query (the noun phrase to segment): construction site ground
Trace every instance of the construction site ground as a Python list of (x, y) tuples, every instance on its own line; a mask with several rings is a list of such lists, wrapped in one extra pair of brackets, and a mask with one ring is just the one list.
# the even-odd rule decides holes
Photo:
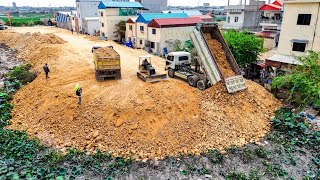
[[(25, 130), (30, 134), (39, 138), (43, 144), (65, 151), (69, 147), (85, 150), (91, 153), (98, 149), (111, 153), (115, 156), (132, 157), (136, 159), (161, 159), (167, 156), (177, 156), (181, 154), (198, 154), (210, 149), (223, 149), (233, 145), (242, 146), (247, 143), (257, 141), (266, 135), (270, 129), (270, 118), (275, 110), (281, 106), (280, 102), (261, 86), (251, 81), (247, 81), (248, 90), (231, 95), (227, 93), (224, 84), (220, 83), (204, 92), (191, 87), (180, 79), (170, 79), (157, 83), (145, 83), (136, 77), (139, 56), (148, 54), (143, 50), (131, 49), (117, 44), (112, 41), (102, 41), (83, 35), (72, 34), (68, 30), (46, 27), (34, 27), (30, 28), (17, 28), (10, 31), (0, 32), (0, 42), (18, 50), (23, 58), (33, 64), (33, 69), (40, 73), (37, 79), (20, 90), (14, 97), (14, 108), (11, 128), (19, 130)], [(106, 46), (112, 45), (121, 57), (122, 80), (110, 79), (104, 82), (96, 82), (94, 74), (93, 56), (91, 49), (93, 45)], [(158, 73), (164, 73), (165, 63), (164, 59), (154, 56), (152, 62)], [(81, 84), (83, 91), (83, 101), (81, 106), (77, 106), (77, 98), (73, 89), (76, 84)], [(41, 67), (47, 62), (50, 69), (49, 79), (47, 81)], [(53, 33), (45, 36), (37, 33)], [(31, 36), (37, 40), (29, 40)], [(31, 35), (27, 32), (36, 33)]]

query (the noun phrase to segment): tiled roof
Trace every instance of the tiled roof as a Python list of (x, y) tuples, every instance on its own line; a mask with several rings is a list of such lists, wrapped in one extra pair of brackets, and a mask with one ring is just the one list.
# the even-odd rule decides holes
[(198, 23), (204, 22), (201, 18), (197, 17), (191, 17), (187, 18), (172, 18), (158, 19), (154, 19), (149, 23), (149, 27), (161, 28), (176, 27), (190, 26), (194, 26)]

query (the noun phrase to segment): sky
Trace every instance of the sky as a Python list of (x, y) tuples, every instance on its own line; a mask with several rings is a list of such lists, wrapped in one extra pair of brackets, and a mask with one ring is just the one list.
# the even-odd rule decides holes
[[(16, 2), (17, 6), (21, 6), (48, 7), (51, 5), (52, 7), (63, 6), (75, 6), (75, 0), (0, 0), (0, 6), (12, 6), (12, 2)], [(179, 6), (177, 5), (186, 6), (197, 6), (198, 4), (203, 5), (203, 3), (210, 3), (210, 5), (218, 6), (222, 6), (227, 4), (227, 0), (168, 0), (168, 4), (172, 6)], [(232, 0), (230, 1), (235, 3), (241, 1), (239, 0)]]

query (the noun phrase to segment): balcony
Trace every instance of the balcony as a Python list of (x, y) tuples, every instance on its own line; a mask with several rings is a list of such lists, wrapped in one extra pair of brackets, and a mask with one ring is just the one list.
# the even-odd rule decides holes
[(260, 23), (261, 24), (268, 24), (275, 25), (276, 26), (281, 25), (281, 20), (269, 19), (262, 19)]

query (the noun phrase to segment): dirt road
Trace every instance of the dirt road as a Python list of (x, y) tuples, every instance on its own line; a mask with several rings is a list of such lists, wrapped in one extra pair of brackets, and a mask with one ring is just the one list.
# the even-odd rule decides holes
[[(68, 147), (86, 149), (91, 152), (98, 148), (104, 151), (112, 152), (116, 156), (131, 156), (138, 159), (153, 158), (162, 158), (166, 156), (193, 153), (197, 154), (205, 150), (212, 148), (222, 149), (231, 145), (242, 145), (265, 135), (269, 129), (269, 118), (275, 108), (281, 104), (256, 83), (248, 82), (249, 90), (238, 95), (226, 95), (220, 97), (230, 99), (229, 103), (224, 101), (211, 102), (211, 99), (217, 99), (225, 90), (213, 90), (209, 96), (189, 86), (183, 81), (172, 79), (154, 84), (144, 83), (136, 77), (136, 71), (138, 67), (138, 56), (147, 55), (145, 51), (132, 49), (113, 43), (115, 42), (93, 40), (83, 35), (77, 35), (65, 30), (46, 27), (35, 27), (33, 28), (18, 28), (13, 31), (21, 33), (32, 32), (53, 33), (67, 42), (63, 44), (43, 45), (31, 50), (24, 46), (23, 50), (28, 60), (33, 63), (36, 70), (40, 71), (44, 63), (48, 63), (51, 70), (49, 80), (45, 80), (43, 72), (36, 80), (25, 87), (16, 94), (13, 102), (15, 106), (13, 114), (12, 124), (10, 128), (28, 131), (31, 135), (35, 135), (45, 144), (64, 150)], [(122, 79), (97, 82), (94, 76), (91, 48), (94, 45), (107, 46), (111, 44), (121, 57)], [(83, 89), (83, 105), (78, 108), (76, 96), (72, 88), (79, 82)], [(158, 72), (164, 72), (165, 61), (161, 58), (153, 57), (153, 63)], [(15, 47), (20, 47), (7, 39), (2, 41)], [(231, 109), (228, 104), (232, 102), (236, 104)], [(234, 99), (241, 98), (241, 103)], [(6, 34), (8, 38), (14, 35)], [(228, 106), (228, 110), (221, 108)], [(24, 38), (23, 34), (17, 37)], [(33, 47), (32, 42), (28, 46)]]

